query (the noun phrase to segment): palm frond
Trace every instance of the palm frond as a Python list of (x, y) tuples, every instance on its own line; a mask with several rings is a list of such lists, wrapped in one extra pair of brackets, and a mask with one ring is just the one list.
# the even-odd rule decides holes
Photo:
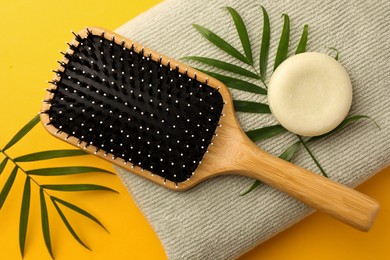
[(23, 259), (24, 254), (25, 244), (27, 232), (29, 213), (30, 205), (31, 189), (30, 178), (26, 176), (23, 192), (23, 193), (20, 216), (19, 233), (19, 246), (22, 257)]
[[(39, 116), (37, 115), (18, 131), (0, 152), (4, 157), (0, 164), (0, 174), (3, 173), (9, 163), (14, 165), (13, 169), (7, 179), (0, 193), (0, 209), (1, 209), (13, 185), (18, 173), (25, 174), (25, 183), (23, 191), (20, 214), (19, 225), (19, 247), (22, 258), (25, 252), (26, 240), (30, 212), (31, 182), (39, 187), (40, 193), (40, 205), (42, 232), (47, 250), (53, 259), (53, 252), (51, 242), (49, 223), (49, 217), (45, 198), (45, 194), (48, 194), (47, 190), (66, 191), (116, 191), (104, 186), (93, 184), (75, 184), (53, 185), (48, 184), (42, 185), (32, 178), (35, 176), (55, 176), (96, 172), (101, 172), (111, 174), (113, 173), (104, 169), (94, 167), (82, 166), (72, 166), (34, 169), (30, 170), (25, 170), (21, 165), (30, 162), (49, 160), (53, 159), (86, 155), (85, 151), (72, 149), (66, 150), (53, 150), (30, 153), (13, 158), (5, 151), (15, 145), (39, 123)], [(57, 202), (61, 203), (67, 207), (71, 208), (80, 214), (99, 224), (103, 228), (107, 230), (95, 217), (79, 208), (58, 199)], [(75, 239), (80, 242), (74, 234), (76, 234), (65, 217), (59, 213), (62, 220)], [(80, 243), (84, 246), (86, 244)]]
[(319, 169), (324, 176), (328, 178), (328, 176), (327, 174), (321, 165), (316, 158), (313, 153), (309, 148), (306, 143), (301, 136), (297, 135), (298, 138), (305, 149)]
[(266, 104), (261, 103), (257, 102), (245, 101), (237, 100), (233, 100), (233, 104), (236, 112), (241, 112), (256, 113), (267, 114), (271, 113), (269, 106)]
[(44, 184), (40, 186), (44, 189), (59, 191), (69, 192), (86, 191), (109, 191), (117, 193), (118, 192), (110, 188), (104, 186), (93, 184)]
[(289, 45), (290, 31), (290, 20), (288, 15), (283, 13), (284, 21), (283, 27), (279, 42), (274, 65), (274, 70), (287, 58)]
[(8, 157), (4, 158), (0, 165), (0, 175), (1, 175), (6, 166), (8, 161)]
[[(372, 120), (369, 116), (361, 115), (351, 115), (344, 119), (336, 128), (329, 132), (319, 136), (314, 136), (307, 140), (307, 142), (313, 142), (322, 139), (338, 132), (343, 129), (347, 127), (351, 124), (358, 121), (366, 119), (370, 119)], [(373, 121), (375, 125), (379, 128), (379, 126)]]
[(113, 174), (113, 173), (104, 169), (94, 167), (78, 166), (69, 166), (65, 167), (44, 168), (29, 170), (25, 172), (29, 175), (48, 176), (57, 176), (68, 175), (79, 174), (95, 172), (100, 172), (104, 173)]
[(215, 78), (225, 84), (227, 87), (240, 90), (257, 94), (266, 95), (267, 91), (267, 90), (261, 87), (249, 82), (239, 79), (231, 77), (216, 73), (200, 69), (197, 69)]
[(0, 193), (0, 209), (1, 209), (8, 195), (16, 177), (18, 171), (18, 167), (15, 166), (12, 171), (3, 187), (2, 191)]
[(295, 54), (297, 54), (301, 53), (306, 52), (306, 48), (308, 36), (308, 26), (306, 23), (303, 28), (302, 34), (296, 50)]
[(265, 140), (272, 137), (276, 136), (283, 133), (287, 132), (287, 130), (280, 125), (271, 125), (273, 126), (269, 126), (256, 129), (248, 131), (245, 132), (248, 137), (254, 142)]
[(298, 150), (301, 144), (301, 142), (299, 141), (296, 142), (287, 147), (285, 151), (283, 151), (283, 153), (279, 155), (279, 159), (280, 158), (287, 161), (291, 161)]
[(254, 180), (251, 185), (247, 190), (240, 194), (240, 196), (243, 196), (248, 194), (258, 188), (259, 186), (262, 182), (258, 180)]
[(59, 198), (52, 196), (51, 199), (57, 203), (59, 203), (68, 208), (88, 218), (93, 221), (104, 229), (108, 232), (108, 231), (102, 223), (95, 217), (91, 214), (79, 207), (69, 202), (63, 200)]
[(247, 30), (242, 18), (239, 14), (234, 8), (230, 7), (226, 7), (230, 14), (233, 20), (243, 48), (246, 57), (250, 65), (253, 65), (253, 61), (252, 52), (251, 46)]
[(53, 203), (53, 204), (56, 209), (58, 214), (59, 214), (61, 219), (65, 225), (68, 230), (74, 238), (77, 241), (84, 247), (89, 250), (91, 250), (80, 238), (74, 230), (64, 214), (61, 210), (60, 208), (54, 200)]
[(208, 40), (216, 46), (230, 55), (243, 62), (250, 65), (250, 63), (246, 57), (242, 54), (235, 48), (219, 36), (213, 32), (202, 26), (193, 23), (193, 27), (202, 35)]
[(205, 57), (195, 56), (187, 56), (180, 59), (184, 60), (188, 60), (197, 61), (210, 66), (223, 70), (237, 74), (248, 77), (256, 79), (260, 79), (258, 75), (248, 70), (236, 65), (226, 62), (215, 59)]
[(44, 239), (45, 244), (48, 251), (51, 257), (54, 259), (51, 242), (50, 230), (48, 213), (45, 199), (44, 190), (43, 188), (40, 188), (40, 195), (41, 215), (41, 219), (42, 231)]
[(263, 81), (266, 79), (266, 75), (268, 60), (269, 49), (270, 43), (270, 24), (268, 14), (266, 10), (262, 5), (261, 7), (263, 15), (263, 29), (262, 36), (260, 53), (259, 58), (259, 62), (260, 76)]
[(45, 160), (60, 158), (70, 157), (86, 155), (88, 154), (82, 150), (78, 149), (74, 149), (76, 150), (51, 150), (33, 153), (17, 157), (13, 159), (16, 162), (29, 162)]
[(22, 138), (40, 121), (40, 119), (39, 115), (36, 115), (33, 119), (26, 124), (20, 131), (16, 133), (14, 137), (10, 140), (2, 150), (3, 151), (5, 151), (10, 148)]
[(336, 52), (336, 54), (334, 58), (337, 62), (339, 59), (339, 52), (336, 48), (332, 47), (328, 48)]

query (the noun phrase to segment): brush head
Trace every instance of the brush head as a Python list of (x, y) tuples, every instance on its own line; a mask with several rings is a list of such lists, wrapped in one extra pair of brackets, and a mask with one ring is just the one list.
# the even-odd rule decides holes
[(132, 168), (138, 168), (160, 176), (177, 184), (186, 180), (194, 173), (211, 143), (220, 119), (224, 101), (218, 90), (208, 85), (207, 79), (203, 82), (199, 81), (195, 73), (190, 76), (188, 70), (170, 61), (127, 40), (115, 38), (115, 34), (105, 32), (100, 29), (87, 29), (82, 33), (75, 35), (75, 39), (69, 46), (69, 50), (64, 54), (64, 58), (49, 89), (49, 94), (43, 109), (44, 123), (51, 128), (54, 133), (90, 151), (125, 165), (130, 164)]

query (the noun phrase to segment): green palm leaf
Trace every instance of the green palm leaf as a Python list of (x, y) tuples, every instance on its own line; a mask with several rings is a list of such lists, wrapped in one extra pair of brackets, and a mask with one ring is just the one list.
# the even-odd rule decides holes
[(334, 59), (337, 61), (339, 60), (339, 52), (336, 48), (332, 47), (330, 49), (335, 51), (336, 53), (336, 55)]
[(260, 79), (258, 75), (250, 71), (240, 67), (233, 64), (218, 60), (205, 57), (195, 56), (187, 56), (182, 58), (184, 60), (191, 60), (200, 62), (204, 64), (208, 65), (230, 72), (248, 77), (256, 79)]
[(251, 46), (247, 30), (242, 18), (241, 17), (236, 10), (231, 7), (226, 7), (230, 14), (235, 24), (239, 37), (247, 59), (248, 60), (250, 65), (253, 65), (253, 60)]
[(116, 192), (116, 193), (118, 192), (110, 188), (104, 186), (92, 184), (44, 184), (46, 185), (41, 185), (41, 188), (46, 189), (60, 191), (72, 192), (77, 191), (93, 191), (102, 190)]
[(6, 165), (8, 161), (8, 157), (6, 157), (6, 159), (5, 157), (0, 165), (0, 176), (1, 174), (6, 166)]
[(252, 184), (247, 190), (240, 194), (240, 196), (242, 196), (246, 195), (256, 189), (262, 182), (258, 180), (254, 180)]
[(298, 150), (301, 144), (301, 143), (299, 140), (288, 147), (283, 153), (279, 155), (279, 159), (280, 158), (287, 161), (291, 161), (294, 156)]
[(268, 60), (269, 49), (270, 41), (270, 24), (268, 14), (264, 7), (262, 6), (261, 6), (263, 14), (263, 28), (261, 45), (260, 54), (260, 59), (259, 66), (261, 79), (264, 81), (266, 77), (266, 73)]
[[(364, 119), (372, 119), (368, 116), (362, 115), (352, 115), (354, 116), (350, 116), (344, 119), (335, 129), (328, 133), (329, 134), (333, 134), (333, 133), (342, 129), (354, 122)], [(373, 121), (375, 125), (379, 128), (380, 128), (379, 125), (378, 125)]]
[(87, 153), (82, 150), (78, 149), (73, 149), (75, 150), (52, 150), (40, 152), (33, 153), (21, 156), (18, 157), (13, 160), (16, 162), (27, 162), (44, 160), (51, 159), (68, 157), (72, 156), (76, 156), (87, 155)]
[(247, 58), (243, 55), (236, 49), (220, 37), (211, 31), (199, 25), (193, 23), (193, 27), (208, 40), (216, 46), (230, 55), (247, 64), (250, 65), (250, 63)]
[(258, 113), (271, 113), (269, 106), (266, 104), (255, 102), (245, 101), (233, 100), (233, 104), (235, 109), (235, 111), (241, 112)]
[(29, 122), (15, 135), (3, 149), (3, 151), (5, 151), (11, 147), (16, 143), (30, 131), (40, 120), (40, 116), (38, 115), (37, 115)]
[(287, 130), (280, 125), (271, 125), (273, 126), (269, 126), (245, 132), (247, 135), (253, 142), (260, 141), (267, 139), (286, 132)]
[(227, 87), (240, 90), (258, 94), (266, 95), (267, 94), (267, 90), (256, 85), (243, 80), (238, 79), (230, 77), (216, 73), (204, 70), (198, 69), (198, 70), (203, 72), (220, 81), (226, 85)]
[(308, 26), (306, 23), (303, 28), (302, 34), (297, 48), (295, 54), (297, 54), (302, 53), (306, 51), (306, 48), (308, 36)]
[(41, 214), (41, 218), (42, 230), (46, 247), (51, 257), (54, 259), (51, 243), (50, 232), (49, 220), (48, 215), (46, 203), (44, 193), (44, 191), (42, 187), (40, 189), (40, 194)]
[(5, 184), (4, 185), (2, 190), (0, 194), (0, 209), (1, 209), (6, 199), (13, 184), (17, 174), (18, 168), (19, 167), (15, 166), (8, 178)]
[(91, 250), (79, 237), (72, 227), (64, 214), (61, 210), (60, 208), (55, 201), (53, 201), (53, 205), (54, 205), (57, 211), (61, 218), (68, 230), (71, 234), (80, 244), (86, 248), (86, 249)]
[(26, 171), (26, 173), (30, 175), (49, 176), (55, 176), (66, 175), (79, 174), (91, 172), (102, 172), (104, 173), (115, 174), (111, 172), (104, 169), (92, 167), (76, 166), (66, 166), (68, 167), (63, 167), (45, 168), (30, 170)]
[(25, 181), (25, 183), (23, 193), (20, 216), (19, 235), (19, 246), (22, 257), (23, 259), (27, 231), (29, 214), (30, 204), (30, 195), (31, 197), (30, 190), (31, 190), (30, 185), (30, 179), (28, 176)]
[(51, 197), (53, 201), (57, 202), (80, 214), (88, 218), (96, 223), (108, 232), (108, 231), (100, 221), (92, 215), (86, 211), (77, 206), (73, 204), (63, 200), (56, 197)]
[[(354, 115), (346, 118), (334, 129), (331, 131), (325, 134), (318, 136), (312, 137), (305, 142), (313, 142), (331, 135), (343, 129), (353, 123), (360, 120), (365, 119), (372, 119), (368, 116), (362, 115)], [(378, 128), (380, 127), (374, 122)]]
[(290, 32), (290, 20), (288, 15), (284, 13), (283, 18), (284, 16), (284, 22), (282, 31), (276, 55), (274, 66), (274, 71), (287, 57), (289, 44)]

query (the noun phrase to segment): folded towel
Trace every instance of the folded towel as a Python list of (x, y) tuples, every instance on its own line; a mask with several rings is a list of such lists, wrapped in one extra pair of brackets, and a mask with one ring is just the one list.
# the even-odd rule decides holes
[[(232, 6), (239, 12), (245, 21), (254, 50), (254, 58), (259, 53), (263, 20), (260, 4), (267, 9), (271, 24), (271, 43), (268, 75), (270, 75), (283, 22), (280, 14), (287, 13), (291, 20), (290, 54), (294, 53), (304, 24), (309, 24), (308, 50), (331, 53), (329, 47), (335, 47), (340, 53), (340, 61), (348, 71), (353, 85), (353, 105), (350, 113), (368, 115), (379, 125), (380, 129), (368, 120), (357, 123), (338, 133), (311, 145), (312, 150), (331, 179), (352, 187), (361, 183), (390, 163), (390, 105), (390, 70), (387, 63), (390, 59), (390, 1), (371, 1), (357, 0), (351, 1), (331, 0), (315, 1), (303, 0), (281, 1), (221, 0), (217, 1), (199, 0), (167, 0), (119, 28), (117, 32), (144, 45), (176, 59), (188, 55), (201, 55), (235, 63), (234, 59), (208, 42), (190, 25), (195, 23), (205, 26), (225, 38), (234, 46), (241, 48), (238, 36), (225, 6)], [(239, 196), (254, 180), (240, 176), (224, 176), (211, 179), (186, 192), (173, 192), (121, 169), (116, 168), (130, 193), (160, 238), (169, 259), (234, 259), (310, 214), (311, 209), (285, 194), (265, 184), (246, 196)], [(270, 115), (238, 113), (239, 120), (244, 130), (275, 124), (275, 119)], [(294, 135), (288, 133), (257, 144), (272, 154), (279, 155), (294, 139)], [(305, 151), (300, 151), (293, 162), (312, 171), (319, 172)], [(265, 97), (232, 89), (234, 99), (260, 101), (265, 102)]]

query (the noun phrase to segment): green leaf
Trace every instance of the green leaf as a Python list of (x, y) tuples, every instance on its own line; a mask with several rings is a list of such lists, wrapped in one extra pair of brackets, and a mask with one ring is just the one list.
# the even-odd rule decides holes
[(325, 171), (322, 167), (319, 162), (311, 151), (307, 145), (307, 144), (303, 139), (301, 136), (297, 135), (297, 136), (300, 141), (300, 142), (306, 150), (310, 156), (321, 172), (325, 177), (329, 178)]
[(336, 53), (336, 55), (334, 59), (337, 61), (339, 60), (339, 52), (336, 48), (332, 47), (330, 49), (335, 51)]
[(249, 82), (234, 78), (223, 75), (216, 73), (199, 69), (197, 70), (201, 71), (218, 80), (225, 84), (227, 87), (240, 90), (258, 94), (266, 95), (267, 94), (267, 90)]
[(226, 7), (230, 14), (231, 15), (236, 27), (241, 43), (245, 53), (245, 55), (251, 66), (252, 64), (253, 66), (253, 60), (251, 46), (247, 30), (245, 25), (241, 17), (237, 11), (231, 7)]
[(259, 66), (261, 78), (264, 81), (266, 77), (267, 64), (268, 60), (269, 49), (270, 41), (270, 25), (269, 18), (267, 12), (263, 6), (261, 6), (263, 14), (263, 28), (261, 45)]
[(19, 235), (19, 243), (20, 251), (23, 259), (24, 254), (25, 244), (27, 231), (29, 214), (30, 204), (30, 198), (31, 194), (30, 193), (31, 188), (30, 187), (30, 179), (27, 175), (25, 182), (23, 193), (20, 216)]
[(249, 188), (244, 192), (239, 195), (242, 196), (246, 195), (256, 189), (261, 183), (261, 181), (257, 180), (255, 180)]
[(78, 213), (88, 218), (96, 223), (108, 232), (108, 231), (100, 221), (92, 215), (86, 211), (77, 206), (73, 204), (63, 200), (56, 197), (52, 197), (53, 200), (61, 204)]
[(271, 113), (271, 112), (268, 105), (266, 104), (255, 102), (245, 101), (233, 100), (233, 104), (235, 109), (235, 111), (241, 112), (258, 113)]
[(2, 190), (0, 194), (0, 209), (1, 209), (6, 199), (13, 184), (17, 174), (18, 168), (19, 167), (15, 166), (8, 178), (5, 184), (4, 185)]
[(43, 189), (41, 186), (40, 190), (40, 194), (41, 214), (41, 218), (42, 230), (46, 247), (52, 258), (54, 259), (51, 243), (50, 233), (50, 229), (48, 215), (46, 203)]
[(287, 14), (283, 14), (284, 19), (284, 23), (277, 51), (275, 60), (274, 69), (275, 70), (287, 57), (289, 44), (290, 30), (290, 22), (289, 17)]
[(4, 158), (4, 159), (0, 165), (0, 174), (1, 174), (6, 166), (6, 165), (8, 161), (8, 157)]
[[(328, 133), (331, 134), (344, 128), (352, 123), (353, 123), (362, 119), (369, 119), (373, 120), (368, 116), (362, 115), (353, 115), (344, 119), (335, 129)], [(373, 121), (375, 125), (379, 128), (380, 128), (377, 124)]]
[(302, 53), (306, 51), (306, 48), (308, 36), (308, 26), (306, 23), (303, 28), (302, 34), (297, 48), (295, 54), (297, 54)]
[(26, 171), (26, 173), (30, 175), (49, 176), (55, 176), (66, 175), (79, 174), (91, 172), (102, 172), (106, 173), (113, 174), (112, 172), (99, 168), (92, 167), (78, 166), (68, 166), (66, 167), (61, 167), (45, 168), (37, 169)]
[[(370, 117), (363, 115), (352, 115), (354, 116), (350, 116), (344, 119), (336, 128), (329, 132), (319, 136), (314, 136), (307, 140), (307, 142), (313, 142), (326, 137), (335, 133), (355, 122), (364, 119), (371, 119)], [(378, 124), (377, 126), (379, 127)]]
[(279, 155), (279, 159), (280, 158), (287, 161), (291, 161), (294, 156), (298, 150), (301, 144), (301, 143), (299, 140), (288, 147), (283, 153)]
[(230, 55), (247, 64), (250, 65), (250, 63), (247, 58), (243, 55), (236, 49), (220, 37), (211, 31), (199, 25), (193, 23), (193, 27), (208, 40), (219, 48), (224, 51)]
[(27, 134), (40, 120), (40, 116), (38, 115), (37, 115), (29, 122), (15, 135), (3, 149), (3, 151), (5, 151), (11, 147)]
[(264, 140), (275, 136), (283, 133), (287, 131), (287, 130), (280, 125), (271, 125), (273, 126), (269, 126), (253, 130), (249, 131), (246, 132), (247, 136), (254, 142)]
[(256, 79), (260, 79), (258, 75), (252, 72), (240, 67), (233, 64), (218, 60), (204, 57), (194, 56), (187, 56), (182, 58), (182, 59), (187, 60), (191, 60), (200, 62), (204, 64), (208, 65), (227, 71), (237, 74)]
[(76, 156), (87, 155), (87, 153), (81, 150), (77, 149), (73, 150), (54, 150), (39, 152), (33, 153), (18, 157), (13, 160), (16, 162), (27, 162), (44, 160), (51, 159), (68, 157), (72, 156)]
[(74, 230), (70, 224), (66, 217), (63, 213), (60, 208), (55, 201), (52, 200), (55, 207), (57, 211), (61, 218), (68, 230), (72, 235), (75, 239), (77, 241), (83, 246), (87, 249), (90, 250), (91, 250), (79, 237)]
[(77, 191), (93, 191), (102, 190), (116, 192), (116, 193), (118, 192), (108, 187), (92, 184), (57, 184), (49, 185), (51, 184), (47, 184), (45, 185), (41, 185), (42, 188), (45, 189), (60, 191), (70, 192)]

